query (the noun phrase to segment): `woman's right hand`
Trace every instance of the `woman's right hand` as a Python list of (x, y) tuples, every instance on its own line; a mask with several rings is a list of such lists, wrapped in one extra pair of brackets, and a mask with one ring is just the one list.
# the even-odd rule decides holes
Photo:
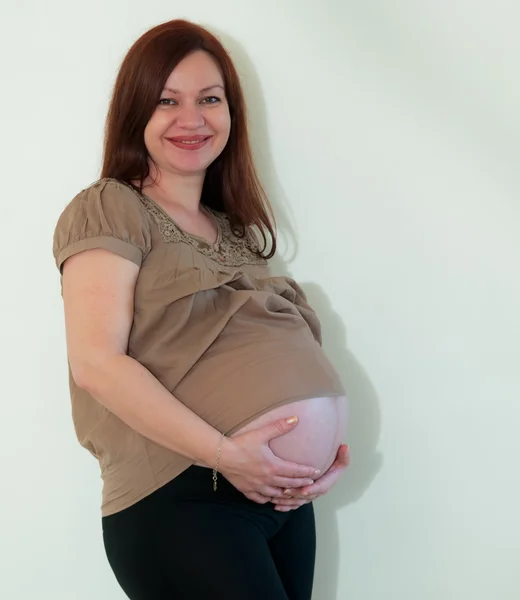
[(278, 458), (272, 451), (269, 445), (271, 440), (291, 431), (297, 425), (297, 417), (292, 417), (288, 419), (281, 419), (254, 430), (229, 438), (224, 438), (221, 453), (219, 470), (233, 486), (243, 493), (248, 498), (258, 503), (265, 503), (276, 497), (284, 497), (283, 491), (288, 488), (293, 489), (311, 485), (321, 472), (314, 467), (295, 463)]

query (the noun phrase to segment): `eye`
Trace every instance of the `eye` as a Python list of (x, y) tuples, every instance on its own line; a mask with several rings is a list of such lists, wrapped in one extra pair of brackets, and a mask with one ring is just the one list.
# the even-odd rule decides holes
[(159, 100), (159, 105), (163, 105), (166, 106), (176, 104), (176, 101), (172, 98), (163, 98)]
[(216, 104), (222, 101), (221, 100), (221, 99), (215, 96), (209, 96), (202, 99), (201, 98), (201, 103), (206, 104)]

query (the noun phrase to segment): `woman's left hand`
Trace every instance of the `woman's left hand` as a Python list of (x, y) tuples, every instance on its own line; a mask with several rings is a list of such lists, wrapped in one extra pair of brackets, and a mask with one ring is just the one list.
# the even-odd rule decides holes
[(349, 446), (343, 443), (339, 448), (334, 462), (324, 475), (319, 478), (314, 484), (301, 488), (290, 490), (285, 490), (286, 498), (273, 498), (272, 502), (276, 505), (274, 509), (284, 512), (295, 509), (327, 493), (336, 483), (340, 476), (348, 466), (350, 462)]

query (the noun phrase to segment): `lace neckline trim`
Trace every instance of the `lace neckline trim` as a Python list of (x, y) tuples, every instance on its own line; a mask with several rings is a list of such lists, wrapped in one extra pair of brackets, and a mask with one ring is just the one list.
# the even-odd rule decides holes
[(203, 205), (203, 209), (214, 221), (217, 228), (217, 238), (215, 242), (211, 243), (195, 235), (190, 234), (181, 229), (169, 215), (153, 200), (125, 182), (122, 182), (134, 191), (144, 208), (152, 218), (159, 230), (161, 236), (166, 243), (185, 243), (190, 245), (197, 251), (223, 266), (236, 267), (247, 265), (267, 265), (267, 260), (258, 255), (259, 248), (255, 235), (247, 228), (244, 237), (239, 237), (233, 230), (229, 217), (224, 213), (217, 212)]

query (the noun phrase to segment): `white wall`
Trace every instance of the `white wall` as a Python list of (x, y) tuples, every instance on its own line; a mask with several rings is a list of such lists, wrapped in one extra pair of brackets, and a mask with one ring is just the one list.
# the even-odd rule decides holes
[(52, 229), (64, 204), (98, 176), (103, 121), (110, 89), (120, 60), (132, 41), (148, 27), (173, 17), (188, 17), (216, 29), (231, 49), (242, 71), (251, 107), (256, 154), (284, 232), (285, 268), (304, 284), (324, 321), (326, 345), (350, 392), (352, 403), (352, 467), (340, 486), (317, 506), (320, 541), (315, 600), (514, 600), (520, 596), (519, 444), (519, 257), (519, 68), (518, 5), (511, 0), (361, 1), (244, 0), (136, 1), (21, 1), (1, 3), (1, 163), (4, 168), (2, 192), (1, 363), (2, 367), (1, 428), (0, 597), (12, 600), (115, 600), (123, 597), (104, 558), (99, 523), (100, 480), (95, 462), (76, 443), (70, 418), (59, 280), (51, 256)]

